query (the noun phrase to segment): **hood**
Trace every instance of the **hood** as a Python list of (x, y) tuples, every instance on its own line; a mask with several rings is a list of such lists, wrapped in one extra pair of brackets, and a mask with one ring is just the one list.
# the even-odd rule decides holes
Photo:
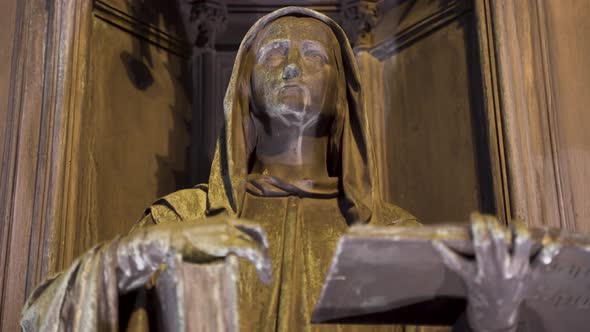
[(339, 196), (339, 203), (342, 213), (350, 224), (369, 221), (374, 210), (375, 192), (372, 188), (373, 162), (373, 154), (369, 141), (368, 122), (363, 103), (360, 83), (359, 72), (353, 52), (345, 33), (339, 25), (327, 16), (309, 9), (298, 7), (287, 7), (271, 13), (261, 18), (252, 26), (243, 39), (238, 51), (224, 101), (225, 123), (217, 143), (209, 180), (208, 213), (215, 214), (223, 211), (235, 216), (240, 215), (244, 198), (249, 166), (250, 154), (253, 149), (249, 142), (255, 141), (250, 138), (253, 127), (250, 121), (250, 80), (253, 63), (249, 58), (252, 53), (251, 48), (259, 32), (271, 22), (284, 16), (309, 17), (319, 20), (331, 28), (340, 45), (346, 83), (347, 107), (338, 110), (342, 117), (342, 128), (338, 131), (340, 135), (331, 146), (332, 153), (330, 157), (334, 156), (337, 164), (332, 175), (338, 178)]

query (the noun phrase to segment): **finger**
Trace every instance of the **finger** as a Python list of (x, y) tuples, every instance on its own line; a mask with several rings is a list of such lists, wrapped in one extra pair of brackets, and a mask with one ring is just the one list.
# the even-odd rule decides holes
[(231, 227), (225, 223), (202, 223), (204, 224), (196, 223), (185, 223), (181, 224), (170, 225), (174, 227), (172, 231), (182, 232), (184, 234), (194, 236), (201, 236), (206, 235), (227, 233), (228, 229)]
[(229, 253), (246, 259), (252, 263), (255, 267), (260, 278), (263, 283), (268, 284), (272, 281), (273, 274), (272, 273), (272, 265), (270, 260), (266, 252), (252, 247), (229, 247)]
[(268, 243), (265, 234), (264, 230), (259, 225), (255, 224), (236, 224), (235, 227), (239, 230), (244, 233), (265, 248), (268, 248)]
[(262, 244), (256, 241), (246, 234), (236, 229), (232, 226), (228, 226), (223, 232), (216, 232), (205, 234), (186, 234), (186, 243), (196, 249), (217, 257), (222, 257), (226, 256), (231, 248), (254, 248), (261, 252), (266, 252), (266, 248), (264, 248)]
[(537, 267), (541, 265), (542, 266), (546, 266), (552, 264), (552, 263), (556, 256), (558, 256), (561, 250), (561, 244), (554, 242), (550, 242), (544, 245), (544, 246), (537, 256), (533, 264), (533, 265)]
[(433, 247), (440, 255), (446, 267), (457, 274), (466, 282), (467, 282), (474, 278), (476, 273), (474, 264), (470, 261), (462, 256), (458, 254), (448, 247), (442, 242), (438, 240), (433, 240), (432, 243)]
[(227, 254), (227, 248), (231, 246), (251, 246), (265, 252), (267, 248), (264, 232), (257, 224), (243, 223), (239, 224), (230, 222), (222, 223), (211, 223), (203, 225), (196, 224), (188, 227), (184, 227), (180, 232), (180, 239), (179, 243), (181, 247), (188, 246), (192, 246), (195, 250), (204, 252), (217, 257), (221, 257)]
[(486, 220), (480, 213), (473, 213), (471, 216), (471, 230), (475, 255), (477, 270), (477, 274), (486, 274), (494, 264), (493, 257), (494, 255), (491, 240), (491, 238)]
[(493, 250), (495, 254), (496, 260), (493, 260), (497, 267), (496, 271), (497, 270), (503, 272), (508, 270), (510, 263), (510, 257), (508, 254), (508, 248), (506, 242), (506, 232), (505, 227), (501, 225), (497, 218), (487, 215), (483, 218), (485, 218), (488, 226), (489, 234), (491, 235), (492, 243)]
[[(260, 237), (264, 238), (264, 233), (258, 226), (258, 229), (250, 229), (247, 233), (226, 222), (222, 223), (213, 223), (203, 224), (183, 225), (183, 229), (181, 229), (181, 233), (186, 237), (192, 239), (198, 239), (202, 238), (205, 242), (209, 238), (214, 238), (223, 241), (231, 241), (231, 238), (236, 237), (240, 237), (261, 244), (263, 243)], [(251, 235), (257, 236), (255, 240)]]
[[(255, 267), (262, 281), (267, 284), (272, 280), (272, 267), (270, 259), (268, 257), (267, 247), (263, 244), (244, 233), (234, 229), (233, 235), (225, 244), (227, 251), (226, 255), (233, 254), (239, 257), (241, 257), (251, 262)], [(262, 232), (261, 236), (265, 236)]]
[(196, 263), (201, 263), (233, 255), (245, 258), (253, 264), (263, 282), (268, 283), (272, 280), (272, 266), (267, 255), (268, 245), (264, 232), (258, 224), (236, 219), (225, 218), (212, 218), (203, 223), (186, 224), (180, 229), (176, 228), (175, 249), (181, 252), (184, 260)]
[(266, 251), (258, 242), (254, 241), (248, 236), (241, 236), (231, 235), (227, 233), (219, 233), (195, 236), (187, 236), (184, 238), (183, 251), (185, 259), (195, 262), (199, 262), (199, 260), (209, 260), (215, 258), (222, 258), (231, 253), (237, 254), (239, 256), (248, 256), (240, 254), (242, 251), (250, 253), (250, 249), (255, 250), (251, 255), (266, 256)]
[(513, 275), (524, 275), (529, 269), (531, 252), (533, 244), (530, 232), (523, 222), (519, 220), (512, 220), (513, 244), (513, 253), (510, 270)]
[(201, 237), (185, 237), (186, 243), (182, 252), (184, 260), (194, 263), (202, 263), (217, 259), (224, 258), (232, 254), (250, 261), (255, 267), (262, 281), (268, 284), (272, 279), (272, 268), (266, 250), (257, 242), (246, 236), (242, 237), (238, 236), (229, 236), (226, 234), (219, 233)]
[(264, 251), (268, 250), (268, 245), (265, 234), (263, 230), (260, 226), (256, 225), (242, 225), (238, 224), (234, 226), (229, 226), (232, 228), (228, 231), (228, 235), (231, 237), (239, 238), (245, 241), (249, 241), (259, 247)]
[(244, 219), (230, 218), (226, 218), (226, 223), (232, 226), (237, 228), (252, 229), (260, 230), (261, 228), (259, 224), (254, 222), (249, 221)]

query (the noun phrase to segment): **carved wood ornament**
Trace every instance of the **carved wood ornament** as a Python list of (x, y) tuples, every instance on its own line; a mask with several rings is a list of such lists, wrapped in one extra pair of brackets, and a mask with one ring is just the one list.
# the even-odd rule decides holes
[(353, 46), (357, 47), (362, 46), (369, 46), (373, 43), (372, 30), (379, 22), (381, 17), (379, 4), (383, 1), (379, 0), (348, 0), (342, 4), (341, 10), (342, 14), (342, 20), (343, 26)]
[(213, 49), (215, 45), (217, 33), (224, 28), (227, 20), (227, 7), (224, 0), (178, 0), (179, 7), (187, 33), (188, 41), (197, 48), (202, 48)]

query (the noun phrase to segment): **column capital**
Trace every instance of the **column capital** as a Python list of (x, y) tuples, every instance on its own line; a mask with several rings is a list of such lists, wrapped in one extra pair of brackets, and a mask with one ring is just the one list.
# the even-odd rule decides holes
[(216, 33), (224, 29), (227, 19), (227, 7), (224, 0), (177, 0), (178, 2), (180, 11), (187, 35), (187, 38), (192, 45), (198, 48), (209, 49), (213, 49), (216, 41)]
[(342, 3), (341, 9), (342, 25), (349, 38), (351, 43), (355, 48), (361, 46), (368, 46), (372, 44), (372, 29), (379, 23), (381, 16), (379, 5), (382, 1), (380, 0), (347, 0)]

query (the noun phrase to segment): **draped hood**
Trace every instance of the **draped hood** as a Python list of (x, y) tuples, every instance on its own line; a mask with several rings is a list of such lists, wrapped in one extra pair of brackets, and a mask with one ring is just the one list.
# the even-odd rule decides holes
[(368, 222), (379, 200), (372, 185), (373, 167), (373, 152), (369, 141), (368, 122), (363, 103), (359, 72), (353, 51), (343, 30), (337, 23), (328, 17), (315, 11), (299, 7), (287, 7), (268, 14), (257, 21), (246, 34), (238, 50), (231, 77), (224, 100), (225, 123), (217, 143), (210, 174), (207, 210), (210, 215), (224, 210), (230, 214), (239, 216), (244, 198), (249, 166), (250, 154), (253, 149), (249, 144), (248, 137), (254, 126), (250, 123), (251, 95), (250, 79), (253, 66), (253, 62), (250, 56), (257, 35), (272, 22), (282, 17), (289, 16), (314, 18), (330, 27), (339, 42), (344, 74), (346, 82), (346, 94), (347, 106), (338, 110), (341, 116), (339, 136), (333, 139), (331, 156), (335, 157), (336, 163), (334, 176), (338, 178), (340, 208), (349, 223)]

